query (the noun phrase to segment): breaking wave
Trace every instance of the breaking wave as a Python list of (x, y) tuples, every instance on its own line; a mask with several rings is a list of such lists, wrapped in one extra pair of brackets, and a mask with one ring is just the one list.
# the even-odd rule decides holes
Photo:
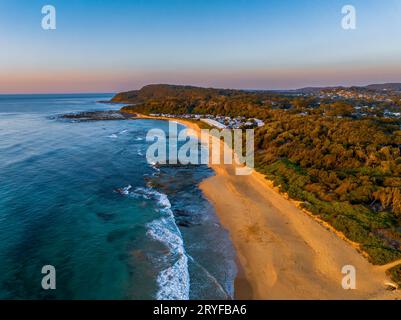
[(163, 216), (147, 224), (147, 235), (153, 239), (162, 243), (169, 249), (169, 257), (174, 261), (172, 265), (162, 270), (157, 277), (157, 281), (159, 289), (155, 296), (159, 300), (188, 300), (190, 291), (190, 279), (188, 265), (188, 258), (186, 253), (182, 236), (180, 231), (176, 224), (174, 216), (171, 210), (171, 203), (166, 195), (151, 188), (137, 188), (134, 193), (134, 196), (141, 196), (147, 199), (155, 200)]

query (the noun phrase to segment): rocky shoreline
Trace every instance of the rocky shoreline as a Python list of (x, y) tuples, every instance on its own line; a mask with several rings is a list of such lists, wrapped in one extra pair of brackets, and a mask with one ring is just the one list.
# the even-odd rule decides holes
[(98, 111), (82, 112), (76, 113), (64, 114), (58, 117), (60, 119), (64, 119), (80, 121), (97, 121), (120, 120), (131, 120), (137, 117), (137, 115), (130, 113), (126, 113), (116, 110), (108, 110), (106, 111)]

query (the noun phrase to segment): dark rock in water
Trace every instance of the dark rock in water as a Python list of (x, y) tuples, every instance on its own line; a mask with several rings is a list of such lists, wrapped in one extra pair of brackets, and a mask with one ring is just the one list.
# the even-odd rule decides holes
[(176, 222), (178, 226), (189, 228), (190, 227), (201, 225), (201, 223), (200, 223), (197, 215), (186, 210), (180, 209), (174, 209), (173, 212), (176, 219)]
[(187, 228), (192, 227), (192, 223), (191, 223), (188, 221), (179, 221), (178, 220), (177, 225), (181, 227), (185, 227)]
[(117, 240), (119, 240), (125, 237), (126, 237), (130, 230), (128, 229), (119, 229), (121, 230), (116, 230), (109, 233), (107, 237), (107, 241), (109, 242), (113, 242)]
[(182, 219), (177, 219), (176, 222), (178, 226), (189, 228), (189, 227), (193, 227), (202, 225), (202, 223), (193, 219), (188, 219), (180, 218)]
[(157, 181), (152, 177), (147, 177), (144, 179), (147, 183), (147, 186), (151, 188), (159, 189), (160, 188), (162, 189), (163, 188), (163, 184)]
[(179, 209), (175, 209), (174, 212), (174, 216), (179, 217), (187, 217), (191, 216), (190, 212), (185, 210)]
[(95, 214), (100, 218), (105, 221), (109, 221), (113, 219), (115, 216), (115, 214), (114, 213), (100, 212)]
[(137, 249), (132, 252), (132, 256), (137, 260), (141, 260), (143, 261), (148, 260), (148, 258), (143, 250), (142, 250)]
[(118, 111), (111, 110), (109, 111), (100, 111), (84, 112), (74, 113), (62, 115), (58, 118), (65, 119), (67, 119), (81, 121), (94, 121), (117, 120), (124, 120), (129, 119), (136, 118), (136, 114), (131, 114), (125, 113)]

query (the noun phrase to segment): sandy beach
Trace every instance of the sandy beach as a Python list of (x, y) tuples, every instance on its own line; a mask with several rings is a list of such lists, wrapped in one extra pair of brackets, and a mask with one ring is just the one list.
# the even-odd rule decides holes
[[(236, 176), (235, 165), (211, 165), (216, 175), (201, 182), (200, 187), (207, 199), (213, 204), (222, 224), (229, 232), (238, 256), (239, 272), (235, 287), (236, 299), (401, 299), (401, 291), (386, 291), (386, 283), (392, 283), (384, 272), (395, 263), (385, 266), (375, 266), (368, 262), (356, 245), (349, 242), (336, 232), (299, 208), (297, 203), (286, 198), (262, 174), (255, 172), (248, 176)], [(356, 290), (344, 290), (342, 286), (342, 268), (347, 265), (355, 266), (356, 273)], [(192, 129), (199, 134), (200, 130), (196, 123), (179, 119), (173, 119)]]

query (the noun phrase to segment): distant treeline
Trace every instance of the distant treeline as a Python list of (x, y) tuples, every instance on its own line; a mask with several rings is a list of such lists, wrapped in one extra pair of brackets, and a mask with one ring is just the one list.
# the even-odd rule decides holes
[[(131, 104), (121, 110), (141, 113), (196, 114), (207, 114), (259, 118), (267, 124), (263, 127), (255, 130), (256, 169), (265, 174), (293, 199), (302, 200), (305, 208), (317, 215), (345, 234), (351, 240), (360, 243), (363, 250), (368, 253), (372, 262), (376, 264), (383, 264), (401, 258), (401, 132), (399, 119), (390, 119), (382, 117), (383, 109), (389, 107), (384, 103), (378, 103), (370, 101), (346, 100), (333, 101), (321, 99), (316, 96), (260, 91), (248, 91), (200, 88), (187, 86), (149, 85), (140, 90), (117, 94), (112, 101)], [(355, 116), (355, 106), (375, 103), (375, 108), (370, 109), (370, 114), (362, 118)]]

